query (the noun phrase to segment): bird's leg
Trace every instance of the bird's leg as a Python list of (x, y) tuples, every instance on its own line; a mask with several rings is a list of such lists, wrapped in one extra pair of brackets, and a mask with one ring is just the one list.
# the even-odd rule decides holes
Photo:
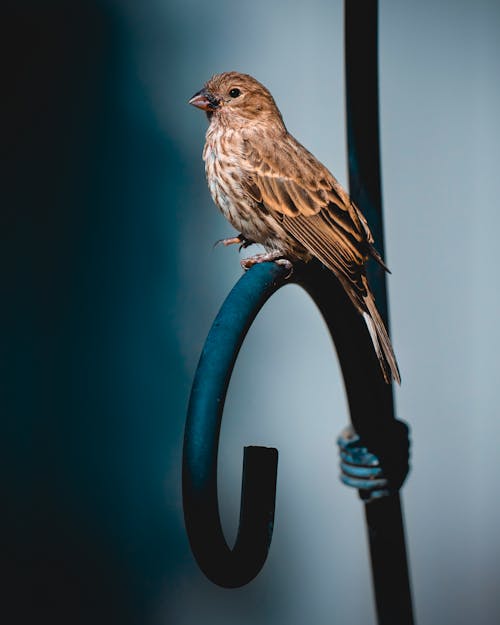
[(215, 242), (214, 246), (215, 248), (218, 244), (222, 244), (225, 246), (236, 244), (240, 244), (240, 250), (249, 246), (254, 242), (245, 237), (241, 233), (235, 237), (221, 239)]
[(221, 239), (217, 241), (214, 245), (215, 246), (219, 244), (224, 244), (222, 245), (227, 246), (240, 243), (242, 242), (241, 235), (237, 235), (239, 236), (229, 238)]
[(291, 261), (283, 257), (282, 253), (276, 250), (274, 251), (260, 254), (243, 259), (240, 264), (244, 270), (250, 269), (253, 265), (265, 262), (274, 262), (279, 265), (286, 267), (288, 271), (286, 278), (290, 277), (293, 271), (293, 265)]

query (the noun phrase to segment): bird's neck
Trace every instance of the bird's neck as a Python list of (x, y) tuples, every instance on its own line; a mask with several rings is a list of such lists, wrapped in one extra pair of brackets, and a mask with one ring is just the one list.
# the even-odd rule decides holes
[(256, 119), (249, 119), (242, 116), (230, 115), (223, 115), (221, 111), (211, 116), (206, 135), (207, 141), (219, 138), (227, 134), (240, 134), (246, 138), (257, 137), (264, 137), (270, 135), (280, 136), (287, 133), (286, 127), (280, 118), (269, 119), (264, 117)]

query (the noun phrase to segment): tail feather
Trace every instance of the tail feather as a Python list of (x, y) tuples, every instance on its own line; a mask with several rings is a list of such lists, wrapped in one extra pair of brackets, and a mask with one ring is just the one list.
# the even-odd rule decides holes
[(391, 274), (390, 270), (379, 253), (373, 245), (370, 245), (369, 250), (370, 255), (374, 258), (377, 262), (387, 273)]
[(368, 295), (363, 299), (366, 305), (367, 311), (363, 312), (363, 316), (368, 329), (386, 382), (390, 383), (392, 377), (398, 384), (401, 384), (400, 372), (398, 366), (391, 342), (384, 324), (376, 307), (374, 298), (369, 290)]

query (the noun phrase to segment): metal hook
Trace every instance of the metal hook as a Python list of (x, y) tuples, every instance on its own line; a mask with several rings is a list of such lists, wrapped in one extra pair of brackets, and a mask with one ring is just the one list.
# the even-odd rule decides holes
[(195, 376), (191, 394), (185, 432), (183, 463), (183, 492), (186, 528), (193, 552), (201, 569), (215, 583), (225, 587), (238, 587), (247, 583), (256, 576), (264, 564), (271, 540), (273, 527), (278, 453), (275, 448), (246, 447), (244, 452), (243, 479), (239, 528), (234, 548), (230, 549), (223, 535), (220, 521), (217, 492), (217, 463), (219, 436), (224, 402), (230, 378), (237, 355), (251, 323), (268, 298), (283, 284), (287, 270), (273, 263), (254, 267), (242, 276), (225, 301), (208, 335)]
[[(352, 422), (356, 430), (383, 461), (387, 476), (397, 491), (407, 472), (407, 454), (401, 463), (400, 445), (394, 445), (394, 435), (399, 423), (393, 419), (391, 409), (392, 391), (384, 382), (363, 320), (354, 310), (348, 298), (336, 278), (317, 261), (304, 265), (297, 265), (291, 278), (286, 279), (287, 269), (272, 263), (258, 264), (242, 276), (225, 301), (209, 332), (195, 376), (189, 406), (185, 434), (183, 464), (183, 490), (186, 526), (192, 549), (200, 567), (213, 582), (225, 587), (237, 587), (248, 583), (260, 570), (264, 564), (272, 537), (278, 454), (275, 448), (245, 447), (239, 530), (234, 548), (230, 549), (223, 535), (220, 521), (217, 492), (217, 461), (219, 438), (225, 397), (236, 358), (248, 330), (256, 316), (269, 297), (285, 284), (296, 283), (306, 290), (318, 306), (326, 322), (336, 346), (346, 387)], [(398, 461), (391, 462), (391, 455)]]

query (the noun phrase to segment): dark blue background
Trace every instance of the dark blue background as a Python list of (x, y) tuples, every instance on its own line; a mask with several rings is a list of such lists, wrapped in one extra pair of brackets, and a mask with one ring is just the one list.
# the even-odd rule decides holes
[[(2, 315), (4, 359), (2, 412), (7, 430), (3, 455), (9, 484), (2, 497), (7, 579), (15, 580), (14, 608), (6, 622), (27, 622), (27, 613), (40, 622), (125, 623), (146, 621), (161, 581), (169, 576), (184, 529), (170, 518), (165, 476), (174, 441), (179, 441), (188, 382), (179, 370), (177, 343), (167, 321), (179, 282), (174, 254), (184, 176), (174, 144), (159, 133), (141, 89), (127, 64), (126, 32), (118, 14), (103, 3), (75, 2), (14, 3), (1, 10), (7, 74), (3, 76), (7, 161), (4, 167), (2, 233), (3, 294)], [(133, 109), (141, 110), (140, 125)]]

